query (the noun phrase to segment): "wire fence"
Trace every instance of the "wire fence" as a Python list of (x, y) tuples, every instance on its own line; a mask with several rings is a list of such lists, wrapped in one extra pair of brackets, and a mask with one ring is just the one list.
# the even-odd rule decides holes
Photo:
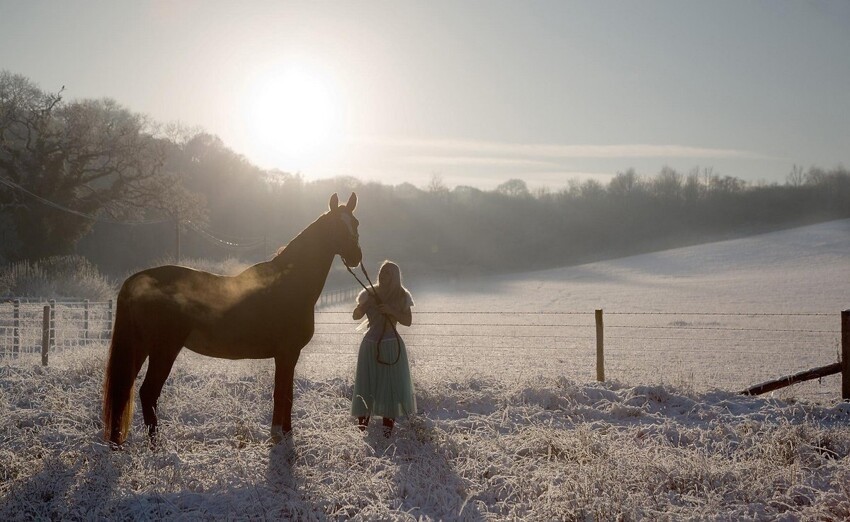
[[(604, 311), (604, 359), (606, 379), (635, 384), (666, 383), (701, 389), (714, 387), (736, 391), (763, 381), (839, 360), (841, 347), (840, 312), (756, 313), (714, 312)], [(405, 341), (414, 372), (487, 373), (504, 377), (521, 374), (566, 376), (580, 382), (593, 380), (596, 375), (598, 333), (595, 311), (545, 311), (415, 310), (413, 326), (398, 329)], [(108, 344), (114, 317), (114, 302), (20, 300), (0, 303), (0, 365), (42, 354), (45, 339), (48, 343), (46, 353), (51, 357), (88, 344)], [(357, 291), (356, 287), (324, 294), (317, 305), (315, 335), (300, 357), (303, 365), (354, 364), (363, 332), (355, 330), (359, 323), (351, 319), (351, 309), (343, 303), (352, 303)], [(838, 388), (830, 383), (807, 394), (835, 396)]]
[[(57, 355), (76, 347), (108, 342), (111, 338), (114, 316), (115, 300), (103, 301), (41, 299), (37, 298), (18, 298), (0, 302), (0, 363), (29, 356)], [(317, 310), (340, 303), (352, 301), (357, 293), (357, 288), (346, 288), (322, 294), (317, 304)]]
[(89, 345), (108, 342), (111, 336), (114, 313), (114, 301), (97, 302), (21, 299), (0, 303), (0, 361), (23, 358), (30, 356), (49, 354), (60, 354), (67, 350)]
[[(719, 388), (737, 392), (757, 383), (797, 372), (802, 369), (834, 363), (839, 359), (841, 344), (840, 312), (763, 313), (707, 312), (614, 312), (603, 312), (604, 363), (606, 379), (632, 384), (667, 383), (698, 390)], [(564, 376), (579, 382), (591, 381), (596, 377), (598, 332), (595, 311), (527, 312), (450, 310), (415, 310), (413, 326), (399, 329), (407, 347), (414, 372), (489, 374), (509, 378), (513, 376)], [(343, 359), (353, 366), (362, 332), (356, 332), (348, 310), (319, 313), (314, 338), (302, 353), (302, 358), (316, 358), (316, 364)], [(830, 398), (839, 394), (838, 376), (808, 385), (803, 395), (814, 398)]]
[(356, 287), (351, 287), (323, 293), (317, 302), (316, 309), (320, 310), (327, 307), (343, 303), (352, 303), (359, 293), (360, 289)]

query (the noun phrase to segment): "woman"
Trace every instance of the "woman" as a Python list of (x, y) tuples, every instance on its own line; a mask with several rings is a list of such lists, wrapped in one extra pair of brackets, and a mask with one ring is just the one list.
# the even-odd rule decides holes
[(402, 284), (400, 268), (394, 263), (386, 260), (380, 268), (374, 294), (364, 289), (357, 297), (357, 303), (352, 316), (354, 320), (360, 320), (365, 315), (368, 321), (368, 329), (361, 343), (359, 351), (351, 410), (353, 416), (357, 417), (360, 430), (365, 431), (372, 416), (383, 417), (384, 435), (389, 438), (396, 418), (415, 412), (416, 406), (405, 345), (396, 330), (396, 323), (411, 326), (413, 301), (409, 292)]

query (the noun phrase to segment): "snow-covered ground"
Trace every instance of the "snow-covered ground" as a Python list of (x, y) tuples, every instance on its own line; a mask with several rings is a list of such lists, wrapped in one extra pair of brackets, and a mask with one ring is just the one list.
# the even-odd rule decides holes
[[(541, 374), (587, 382), (596, 378), (596, 333), (594, 310), (603, 309), (606, 379), (632, 384), (671, 384), (700, 391), (716, 388), (734, 391), (799, 371), (836, 362), (840, 348), (840, 312), (850, 308), (850, 220), (842, 220), (756, 236), (559, 269), (469, 280), (453, 280), (413, 289), (417, 307), (414, 327), (406, 332), (413, 369), (463, 375), (472, 372), (506, 378), (532, 379)], [(348, 325), (324, 325), (305, 354), (306, 363), (326, 364), (328, 352), (354, 358), (357, 337)], [(841, 395), (838, 375), (777, 392), (779, 396), (831, 402)], [(347, 323), (347, 307), (340, 307), (338, 315), (324, 314), (318, 321)]]
[(615, 311), (746, 312), (790, 312), (823, 311), (835, 313), (850, 306), (850, 220), (840, 220), (766, 234), (577, 266), (470, 281), (454, 280), (430, 288), (418, 298), (422, 304), (434, 309), (430, 299), (436, 299), (442, 308), (471, 309), (485, 305), (518, 311), (549, 311), (605, 309)]
[[(94, 347), (55, 356), (45, 369), (33, 363), (0, 364), (0, 519), (467, 519), (687, 519), (842, 520), (850, 518), (850, 404), (839, 402), (836, 378), (790, 388), (769, 397), (746, 397), (734, 393), (739, 387), (836, 360), (840, 309), (850, 308), (850, 221), (840, 221), (760, 236), (568, 268), (414, 288), (416, 327), (401, 332), (409, 341), (419, 411), (386, 440), (377, 426), (360, 435), (348, 415), (357, 337), (345, 313), (324, 313), (315, 341), (307, 347), (297, 370), (293, 441), (273, 447), (265, 442), (270, 417), (273, 370), (271, 361), (220, 361), (182, 353), (159, 401), (164, 441), (155, 453), (147, 449), (137, 411), (134, 436), (120, 453), (111, 451), (100, 440), (100, 393), (105, 347)], [(607, 383), (595, 383), (595, 308), (605, 309)], [(650, 311), (674, 315), (631, 315)]]

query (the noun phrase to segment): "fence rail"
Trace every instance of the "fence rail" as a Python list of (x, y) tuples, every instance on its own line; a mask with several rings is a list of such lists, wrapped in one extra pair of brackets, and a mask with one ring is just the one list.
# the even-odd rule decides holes
[[(74, 347), (106, 342), (110, 340), (114, 320), (115, 300), (99, 301), (64, 299), (16, 298), (0, 302), (0, 360), (13, 359), (24, 355), (43, 354), (57, 354)], [(357, 291), (355, 287), (323, 293), (317, 304), (317, 310), (339, 303), (352, 301), (356, 297)], [(49, 307), (47, 318), (42, 314), (45, 306)]]
[(317, 310), (340, 303), (353, 302), (361, 289), (354, 287), (349, 288), (341, 289), (323, 293), (320, 297), (316, 305)]
[[(763, 312), (713, 312), (613, 311), (604, 313), (605, 325), (597, 311), (556, 311), (416, 310), (413, 326), (400, 331), (410, 351), (411, 363), (421, 368), (439, 369), (464, 364), (474, 365), (489, 362), (492, 368), (512, 362), (542, 371), (553, 371), (585, 381), (595, 375), (598, 380), (613, 379), (625, 382), (674, 381), (688, 376), (707, 385), (729, 389), (739, 389), (805, 368), (842, 362), (842, 330), (838, 312), (767, 313)], [(19, 359), (42, 356), (42, 362), (75, 348), (109, 341), (114, 317), (114, 301), (23, 300), (0, 302), (0, 365)], [(354, 330), (358, 324), (350, 319), (350, 310), (326, 310), (336, 305), (353, 302), (358, 290), (353, 288), (324, 293), (317, 304), (315, 337), (301, 354), (304, 358), (327, 359), (328, 354), (348, 361), (356, 356), (362, 332)]]
[(36, 354), (43, 355), (60, 353), (66, 350), (97, 343), (102, 343), (110, 339), (114, 317), (114, 301), (99, 302), (89, 301), (59, 301), (55, 300), (43, 301), (17, 299), (0, 303), (0, 360)]

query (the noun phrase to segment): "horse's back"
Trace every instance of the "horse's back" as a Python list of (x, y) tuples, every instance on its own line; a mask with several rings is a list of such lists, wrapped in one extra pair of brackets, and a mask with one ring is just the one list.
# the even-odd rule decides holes
[(152, 334), (163, 329), (180, 333), (185, 347), (205, 355), (227, 358), (272, 358), (283, 350), (300, 350), (312, 337), (314, 327), (312, 306), (302, 304), (300, 299), (286, 299), (287, 288), (278, 281), (260, 277), (221, 276), (184, 267), (168, 265), (145, 270), (131, 276), (123, 285), (119, 298), (129, 304), (137, 323)]
[(127, 278), (123, 284), (118, 296), (118, 309), (123, 309), (132, 316), (133, 321), (137, 326), (151, 334), (155, 334), (155, 330), (165, 327), (185, 329), (194, 327), (196, 319), (209, 314), (209, 304), (216, 301), (206, 293), (216, 286), (215, 281), (220, 276), (180, 266), (165, 265), (141, 271)]

